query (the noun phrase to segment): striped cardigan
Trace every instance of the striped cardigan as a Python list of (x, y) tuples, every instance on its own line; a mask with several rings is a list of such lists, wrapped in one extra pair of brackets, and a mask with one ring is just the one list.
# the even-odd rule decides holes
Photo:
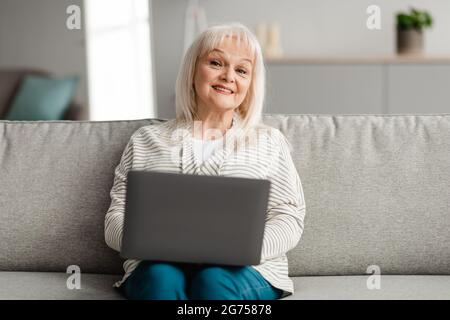
[[(252, 266), (273, 286), (284, 291), (282, 297), (288, 296), (294, 292), (293, 282), (288, 275), (288, 262), (286, 253), (297, 245), (303, 232), (305, 209), (305, 202), (301, 182), (291, 157), (289, 142), (279, 130), (271, 127), (257, 136), (257, 144), (247, 144), (246, 148), (236, 149), (236, 145), (227, 142), (239, 136), (236, 124), (241, 124), (241, 117), (234, 113), (231, 128), (227, 130), (223, 147), (216, 149), (212, 155), (200, 165), (195, 161), (192, 137), (192, 123), (173, 119), (162, 123), (145, 126), (134, 132), (124, 150), (120, 162), (116, 168), (113, 186), (110, 193), (111, 203), (105, 218), (105, 239), (108, 246), (120, 252), (121, 246), (125, 204), (127, 173), (130, 169), (137, 170), (150, 170), (188, 174), (213, 175), (267, 179), (271, 182), (260, 264)], [(125, 275), (121, 280), (113, 285), (118, 288), (138, 265), (141, 260), (129, 259), (124, 262)]]

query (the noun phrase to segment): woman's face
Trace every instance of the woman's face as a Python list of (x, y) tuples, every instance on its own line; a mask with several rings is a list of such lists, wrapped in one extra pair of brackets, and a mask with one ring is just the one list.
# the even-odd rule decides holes
[(253, 63), (254, 63), (253, 55), (249, 47), (241, 42), (238, 47), (235, 38), (230, 39), (228, 36), (218, 47), (198, 59), (194, 77), (194, 86), (196, 94), (197, 102), (199, 108), (205, 108), (219, 112), (223, 112), (236, 109), (242, 103), (246, 96), (252, 80)]

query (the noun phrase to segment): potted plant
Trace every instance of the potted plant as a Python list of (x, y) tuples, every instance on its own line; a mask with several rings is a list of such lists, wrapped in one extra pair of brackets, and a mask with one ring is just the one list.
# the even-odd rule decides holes
[(424, 41), (423, 30), (432, 26), (433, 20), (431, 16), (427, 11), (423, 11), (411, 8), (409, 13), (401, 12), (397, 14), (397, 52), (400, 54), (419, 54), (423, 52)]

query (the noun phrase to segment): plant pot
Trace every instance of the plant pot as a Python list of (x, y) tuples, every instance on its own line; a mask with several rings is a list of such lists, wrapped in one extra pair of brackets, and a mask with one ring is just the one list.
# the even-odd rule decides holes
[(397, 52), (400, 54), (419, 54), (423, 53), (424, 43), (423, 29), (417, 29), (397, 29)]

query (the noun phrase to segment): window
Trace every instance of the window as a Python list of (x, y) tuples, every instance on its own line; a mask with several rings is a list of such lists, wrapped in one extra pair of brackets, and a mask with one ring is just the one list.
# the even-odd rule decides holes
[(89, 120), (112, 120), (154, 118), (153, 88), (150, 43), (149, 0), (85, 0), (86, 16), (86, 30), (90, 113)]

